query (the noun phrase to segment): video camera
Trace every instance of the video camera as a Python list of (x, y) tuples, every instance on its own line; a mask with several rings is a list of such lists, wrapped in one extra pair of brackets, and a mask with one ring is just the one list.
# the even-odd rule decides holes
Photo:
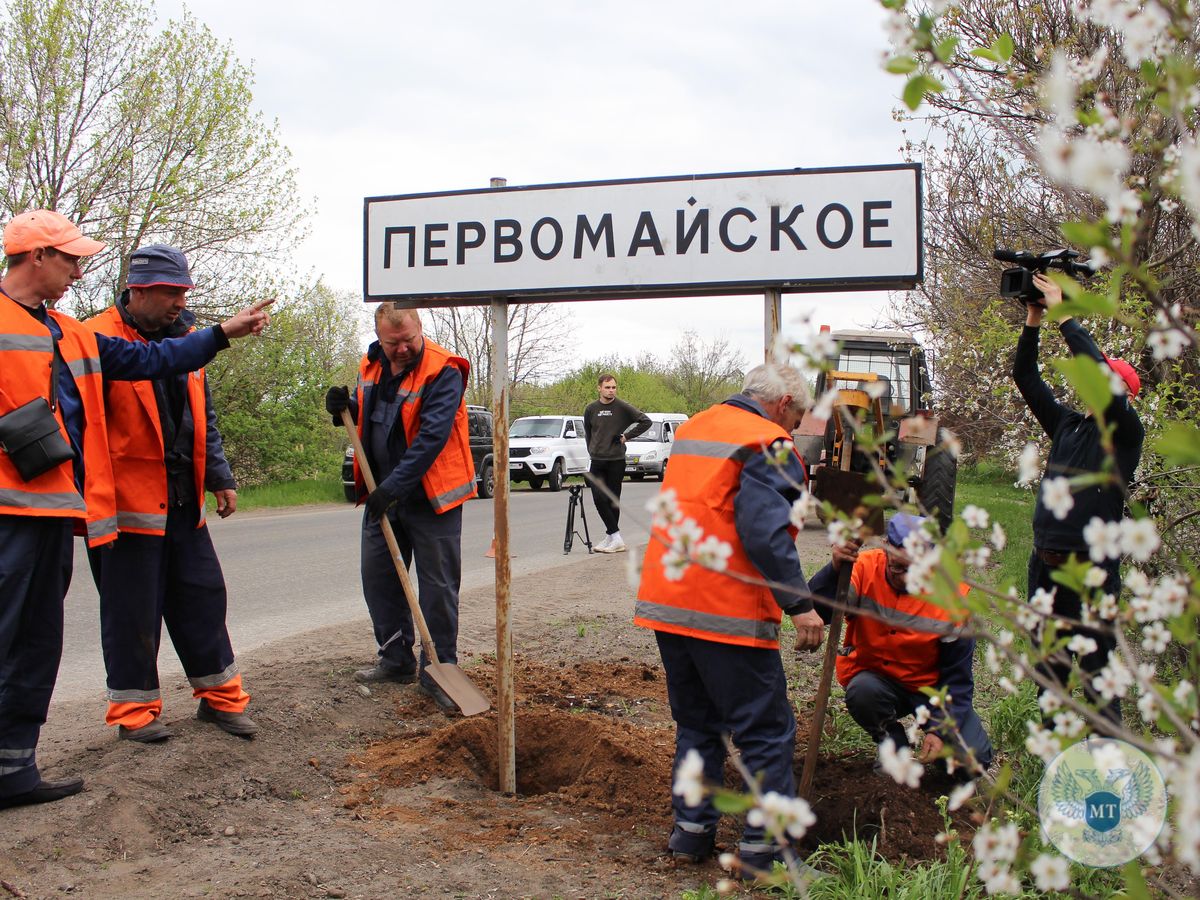
[(1048, 269), (1055, 268), (1074, 278), (1085, 279), (1095, 274), (1095, 269), (1087, 262), (1077, 262), (1079, 252), (1065, 249), (1052, 250), (1038, 255), (1025, 251), (1016, 252), (1004, 249), (996, 249), (993, 254), (994, 259), (1004, 262), (1015, 263), (1015, 267), (1006, 269), (1001, 273), (1000, 292), (1002, 297), (1018, 299), (1023, 305), (1031, 302), (1039, 304), (1044, 298), (1043, 293), (1034, 286), (1032, 277), (1035, 272), (1046, 273)]

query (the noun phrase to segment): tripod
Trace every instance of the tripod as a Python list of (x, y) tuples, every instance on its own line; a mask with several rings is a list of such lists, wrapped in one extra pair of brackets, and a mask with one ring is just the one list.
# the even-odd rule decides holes
[(568, 485), (569, 500), (564, 541), (564, 554), (569, 554), (572, 549), (574, 539), (577, 535), (575, 528), (575, 512), (578, 507), (580, 520), (584, 533), (580, 536), (590, 555), (593, 551), (586, 519), (586, 513), (582, 493), (584, 488), (583, 484)]

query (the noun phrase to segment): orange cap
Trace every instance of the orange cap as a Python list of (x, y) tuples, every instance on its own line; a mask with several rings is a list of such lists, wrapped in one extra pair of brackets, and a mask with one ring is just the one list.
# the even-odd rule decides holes
[(105, 249), (106, 244), (83, 236), (78, 227), (62, 214), (49, 210), (31, 210), (16, 216), (5, 226), (3, 234), (4, 251), (7, 256), (12, 256), (39, 248), (51, 247), (73, 256), (85, 257), (93, 255)]

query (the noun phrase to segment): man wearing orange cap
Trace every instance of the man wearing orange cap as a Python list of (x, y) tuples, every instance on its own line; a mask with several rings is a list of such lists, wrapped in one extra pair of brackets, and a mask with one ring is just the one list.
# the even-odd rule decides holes
[[(1116, 372), (1126, 391), (1114, 396), (1104, 414), (1105, 424), (1114, 426), (1112, 457), (1102, 442), (1101, 428), (1091, 413), (1081, 413), (1058, 402), (1038, 370), (1039, 330), (1045, 310), (1062, 304), (1062, 289), (1042, 273), (1033, 277), (1045, 300), (1026, 303), (1026, 322), (1017, 344), (1012, 373), (1019, 392), (1052, 442), (1033, 518), (1033, 549), (1028, 566), (1028, 591), (1031, 598), (1039, 588), (1054, 595), (1053, 613), (1075, 620), (1082, 618), (1082, 602), (1078, 593), (1052, 580), (1053, 572), (1073, 557), (1087, 560), (1089, 552), (1083, 529), (1094, 519), (1116, 523), (1123, 518), (1126, 493), (1140, 460), (1145, 431), (1130, 401), (1140, 391), (1140, 380), (1134, 368), (1123, 360), (1104, 357), (1084, 327), (1071, 317), (1062, 318), (1058, 326), (1073, 356), (1086, 356)], [(1109, 633), (1081, 627), (1073, 630), (1059, 629), (1060, 636), (1075, 632), (1094, 639), (1098, 649), (1078, 659), (1084, 678), (1085, 694), (1118, 726), (1121, 720), (1119, 701), (1102, 702), (1091, 686), (1091, 676), (1105, 666), (1116, 641)], [(1076, 490), (1068, 509), (1045, 501), (1047, 479), (1108, 473), (1108, 481)], [(1102, 591), (1120, 596), (1120, 559), (1107, 559), (1098, 564), (1107, 574)], [(1040, 673), (1066, 686), (1071, 665), (1056, 660), (1039, 665)]]
[(59, 300), (82, 274), (81, 259), (101, 252), (106, 244), (86, 238), (69, 219), (51, 210), (34, 210), (17, 216), (5, 226), (3, 237), (7, 268), (0, 282), (0, 499), (0, 809), (59, 800), (83, 790), (82, 779), (43, 780), (36, 763), (36, 747), (56, 679), (63, 638), (63, 603), (72, 571), (72, 536), (77, 526), (94, 548), (116, 539), (114, 488), (103, 402), (103, 379), (142, 380), (199, 369), (233, 338), (260, 333), (269, 320), (262, 303), (246, 309), (220, 325), (177, 339), (149, 345), (98, 335), (69, 316), (47, 308), (46, 302)]
[[(226, 626), (227, 594), (222, 572), (205, 520), (205, 491), (213, 492), (222, 519), (236, 512), (236, 483), (225, 456), (204, 369), (151, 381), (105, 383), (104, 394), (116, 490), (118, 540), (88, 552), (100, 598), (101, 628), (109, 700), (106, 723), (118, 726), (118, 737), (143, 743), (162, 742), (173, 733), (161, 720), (162, 700), (156, 666), (164, 621), (200, 705), (196, 716), (240, 737), (251, 738), (259, 728), (244, 712), (250, 698), (244, 689)], [(114, 305), (86, 323), (95, 332), (129, 340), (155, 342), (194, 331), (195, 316), (186, 308), (188, 292), (194, 285), (184, 253), (173, 247), (153, 243), (131, 253), (126, 289)]]

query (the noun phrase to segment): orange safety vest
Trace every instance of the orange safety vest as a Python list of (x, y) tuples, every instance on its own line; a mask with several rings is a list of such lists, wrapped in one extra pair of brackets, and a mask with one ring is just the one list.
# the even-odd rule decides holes
[[(662, 490), (674, 490), (681, 515), (697, 522), (706, 537), (712, 535), (733, 547), (726, 571), (760, 580), (762, 576), (747, 554), (735, 529), (734, 502), (746, 460), (782, 441), (791, 446), (791, 437), (783, 428), (758, 414), (726, 404), (718, 404), (696, 415), (678, 427)], [(635, 610), (635, 624), (661, 631), (723, 643), (777, 650), (782, 612), (769, 587), (751, 584), (693, 563), (678, 581), (666, 579), (661, 559), (672, 542), (665, 530), (655, 527), (646, 552)]]
[[(435, 512), (441, 514), (463, 504), (477, 493), (474, 467), (470, 449), (465, 393), (458, 407), (449, 437), (443, 450), (434, 460), (421, 479), (422, 486)], [(397, 391), (397, 397), (402, 400), (400, 415), (408, 446), (412, 445), (420, 428), (420, 411), (424, 390), (447, 366), (454, 366), (461, 374), (465, 384), (470, 368), (467, 360), (426, 339), (418, 365), (403, 377)], [(359, 413), (357, 427), (360, 441), (364, 433), (365, 412), (370, 397), (380, 380), (387, 360), (382, 351), (374, 362), (365, 355), (360, 363), (356, 392)], [(354, 478), (360, 497), (366, 491), (357, 456), (354, 461)], [(374, 472), (378, 481), (388, 473)]]
[[(848, 652), (837, 657), (836, 668), (839, 683), (845, 686), (858, 672), (869, 671), (884, 674), (911, 690), (935, 685), (939, 679), (939, 644), (961, 617), (937, 605), (909, 594), (897, 594), (886, 582), (887, 553), (882, 548), (860, 552), (852, 570), (851, 583), (855, 596), (851, 600), (852, 606), (872, 612), (872, 616), (848, 615), (844, 644)], [(970, 588), (965, 584), (959, 584), (959, 594), (964, 597)]]
[[(108, 440), (115, 478), (118, 531), (151, 535), (164, 535), (166, 528), (168, 493), (162, 425), (153, 380), (109, 381), (103, 385), (108, 427)], [(205, 372), (202, 368), (188, 374), (186, 392), (193, 423), (193, 442), (192, 453), (199, 510), (198, 528), (205, 523), (205, 490), (207, 415), (205, 399)], [(135, 329), (126, 323), (115, 305), (84, 323), (95, 332), (130, 341), (147, 342)]]
[[(98, 546), (116, 539), (116, 526), (113, 479), (108, 449), (103, 400), (101, 367), (95, 335), (75, 319), (52, 310), (47, 310), (63, 332), (58, 344), (63, 364), (70, 370), (83, 405), (84, 488), (82, 497), (76, 487), (74, 461), (68, 461), (26, 483), (4, 452), (0, 451), (0, 514), (72, 518), (85, 521), (88, 546)], [(53, 347), (50, 329), (10, 297), (0, 296), (0, 416), (40, 396), (49, 402)], [(55, 412), (64, 440), (70, 441), (59, 404)]]

